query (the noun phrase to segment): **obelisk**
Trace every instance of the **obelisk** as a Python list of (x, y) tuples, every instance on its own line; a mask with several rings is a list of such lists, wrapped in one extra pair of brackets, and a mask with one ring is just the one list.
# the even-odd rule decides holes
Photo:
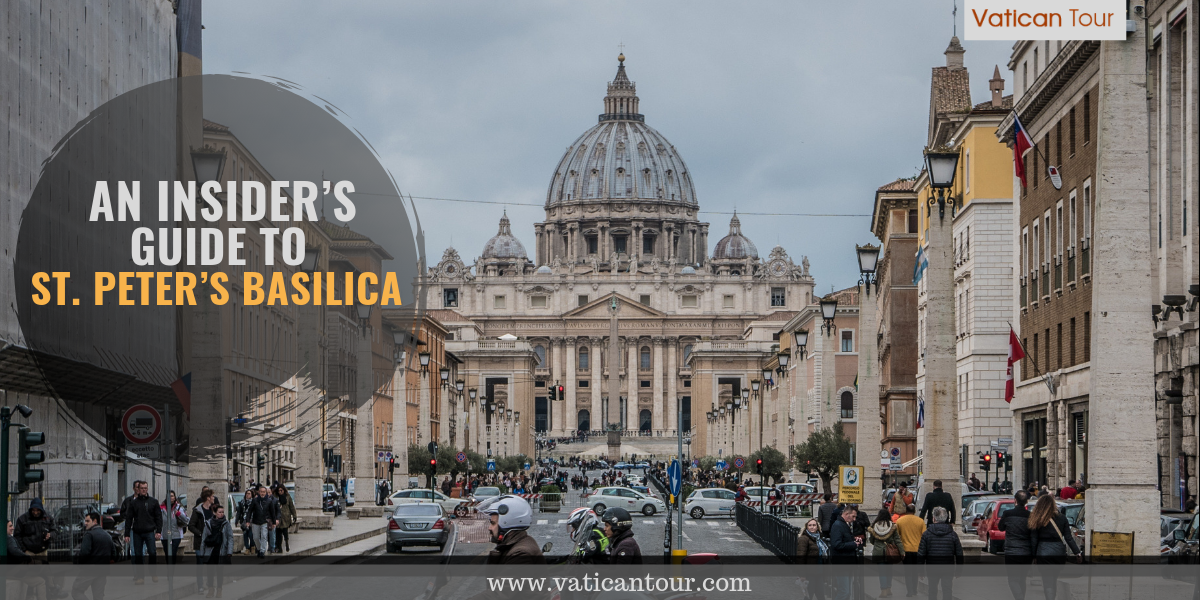
[(620, 304), (615, 292), (611, 298), (610, 309), (609, 352), (608, 367), (609, 371), (608, 384), (607, 422), (606, 427), (607, 431), (608, 461), (621, 461), (622, 410), (620, 404), (620, 350), (618, 332), (618, 314)]

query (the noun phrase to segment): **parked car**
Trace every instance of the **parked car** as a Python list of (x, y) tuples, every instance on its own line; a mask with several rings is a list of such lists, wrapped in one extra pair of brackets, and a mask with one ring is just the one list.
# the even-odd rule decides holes
[(609, 507), (623, 507), (631, 513), (639, 512), (646, 516), (650, 516), (659, 511), (666, 511), (666, 505), (661, 499), (624, 487), (605, 487), (596, 489), (588, 498), (588, 504), (598, 515)]
[(961, 517), (961, 528), (964, 533), (976, 533), (979, 525), (983, 519), (983, 514), (988, 505), (993, 501), (1003, 498), (1012, 498), (1012, 496), (995, 494), (990, 493), (973, 493), (969, 496), (964, 496), (964, 506)]
[(446, 518), (446, 513), (438, 503), (410, 503), (397, 505), (390, 516), (386, 537), (386, 548), (389, 553), (402, 551), (403, 546), (428, 545), (436, 546), (441, 550), (450, 540), (454, 532), (453, 522)]
[(694, 491), (685, 501), (684, 512), (688, 514), (695, 519), (702, 519), (705, 515), (732, 516), (736, 502), (736, 496), (734, 492), (721, 488), (707, 488)]
[(459, 498), (451, 498), (438, 491), (423, 489), (415, 489), (411, 490), (403, 490), (393, 493), (386, 502), (389, 508), (398, 505), (410, 503), (437, 503), (448, 514), (452, 514), (459, 517), (467, 516), (468, 512), (466, 500)]
[(1164, 540), (1161, 550), (1161, 557), (1170, 564), (1195, 564), (1200, 561), (1200, 513), (1193, 513), (1183, 520), (1183, 523), (1172, 531), (1169, 540)]
[(641, 485), (630, 485), (629, 488), (642, 494), (648, 496), (654, 496), (654, 495), (647, 486)]
[(1161, 542), (1163, 546), (1168, 546), (1170, 541), (1173, 541), (1173, 534), (1174, 530), (1186, 525), (1191, 515), (1187, 512), (1176, 509), (1162, 509), (1160, 515), (1160, 532)]
[(650, 463), (645, 461), (639, 461), (631, 468), (647, 469), (651, 467)]
[(470, 501), (479, 502), (489, 498), (501, 495), (500, 487), (485, 486), (487, 487), (479, 487), (474, 490), (470, 497)]
[(1015, 498), (1008, 497), (989, 501), (977, 526), (978, 538), (986, 544), (985, 551), (995, 554), (1001, 554), (1003, 550), (1005, 532), (998, 530), (999, 523), (1005, 512), (1015, 507)]

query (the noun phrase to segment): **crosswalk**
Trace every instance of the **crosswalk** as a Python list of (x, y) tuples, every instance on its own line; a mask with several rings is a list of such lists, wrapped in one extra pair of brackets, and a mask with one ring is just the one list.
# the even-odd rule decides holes
[[(720, 527), (722, 522), (729, 527), (736, 527), (736, 523), (732, 520), (725, 521), (707, 520), (702, 521), (693, 519), (684, 520), (685, 525), (697, 526), (701, 523), (704, 523), (711, 527), (717, 528)], [(644, 520), (639, 520), (638, 523), (646, 525), (657, 525), (660, 521), (653, 519), (646, 519)], [(541, 519), (536, 521), (536, 525), (545, 525), (549, 524), (549, 519)], [(555, 524), (562, 525), (567, 523), (568, 519), (558, 519)]]

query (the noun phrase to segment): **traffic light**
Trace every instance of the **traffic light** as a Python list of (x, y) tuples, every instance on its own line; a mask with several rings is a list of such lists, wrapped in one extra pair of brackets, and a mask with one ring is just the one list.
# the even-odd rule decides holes
[(556, 397), (560, 399), (565, 399), (564, 386), (560, 385), (558, 385), (556, 391)]
[(388, 467), (389, 475), (390, 477), (393, 473), (394, 475), (395, 465), (395, 458), (393, 457), (389, 459), (389, 465)]
[(257, 468), (260, 469), (264, 468), (265, 464), (265, 459), (263, 454), (259, 453), (257, 456)]
[(1004, 470), (1006, 462), (1006, 453), (1001, 451), (996, 451), (996, 463), (998, 472)]
[(990, 453), (988, 453), (981, 456), (980, 461), (980, 468), (984, 471), (990, 471), (991, 466), (992, 456)]
[(554, 401), (558, 398), (556, 398), (558, 386), (556, 385), (551, 385), (548, 392), (548, 398), (550, 401)]
[(756, 473), (762, 476), (763, 472), (763, 459), (759, 457), (756, 461)]
[(45, 452), (38, 450), (31, 450), (32, 447), (41, 445), (45, 443), (45, 432), (32, 432), (28, 427), (19, 426), (19, 445), (17, 483), (17, 489), (18, 493), (26, 491), (31, 483), (44, 481), (44, 472), (40, 469), (29, 469), (31, 465), (42, 463), (45, 459)]
[(430, 464), (429, 469), (431, 475), (436, 475), (437, 463), (437, 458), (430, 458)]

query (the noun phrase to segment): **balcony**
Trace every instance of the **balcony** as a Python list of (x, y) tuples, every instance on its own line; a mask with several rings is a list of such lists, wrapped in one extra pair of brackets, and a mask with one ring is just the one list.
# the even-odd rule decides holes
[(1030, 288), (1029, 302), (1032, 307), (1037, 308), (1039, 301), (1039, 282), (1037, 269), (1034, 269), (1028, 279), (1029, 279), (1030, 283), (1028, 287)]
[(1076, 253), (1073, 247), (1069, 252), (1067, 263), (1067, 280), (1069, 285), (1074, 286), (1076, 281)]
[(1024, 309), (1028, 307), (1028, 283), (1026, 278), (1021, 278), (1020, 289), (1020, 307)]
[(1083, 278), (1090, 278), (1090, 239), (1085, 238), (1082, 243), (1080, 271)]
[(1042, 266), (1041, 280), (1042, 284), (1040, 295), (1041, 295), (1044, 301), (1048, 301), (1050, 297), (1050, 285), (1051, 283), (1050, 278), (1049, 265), (1047, 264)]
[(544, 377), (548, 378), (550, 375), (550, 370), (548, 367), (540, 366), (535, 368), (535, 377)]
[(1063, 267), (1061, 257), (1056, 260), (1054, 266), (1054, 291), (1061, 297), (1062, 291), (1062, 275)]

